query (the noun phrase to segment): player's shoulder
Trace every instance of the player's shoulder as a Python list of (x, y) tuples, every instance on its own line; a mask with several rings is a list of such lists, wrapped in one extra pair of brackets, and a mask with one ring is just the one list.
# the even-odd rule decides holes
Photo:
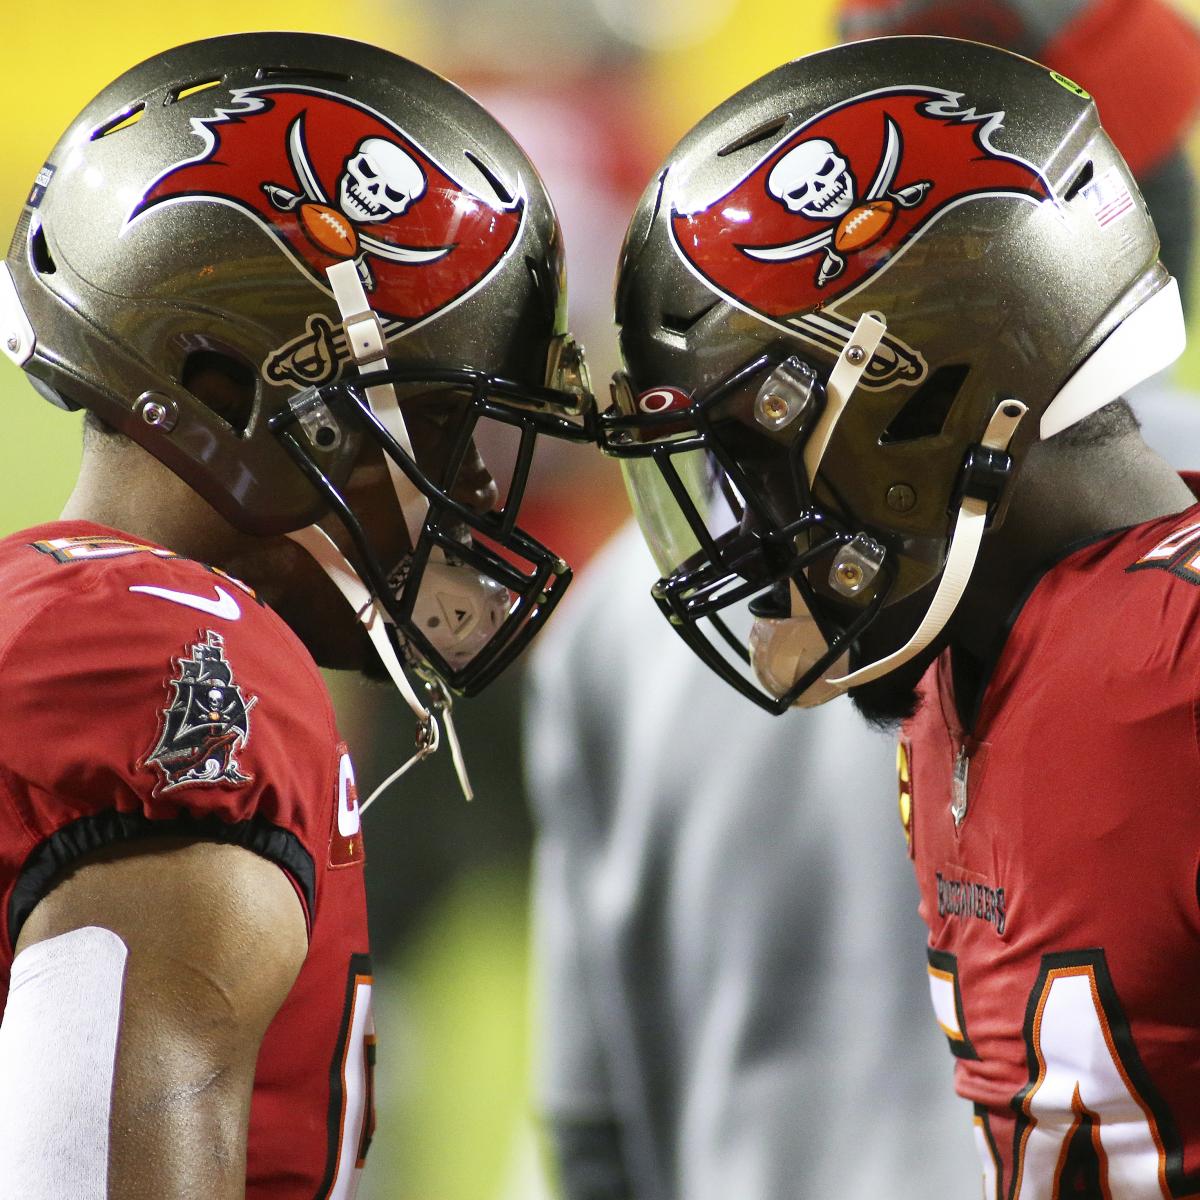
[[(99, 708), (111, 729), (130, 709), (116, 703), (158, 697), (191, 669), (236, 676), (257, 694), (276, 697), (289, 711), (303, 715), (308, 730), (333, 728), (332, 708), (321, 676), (306, 649), (277, 614), (262, 602), (252, 588), (217, 569), (115, 531), (77, 521), (38, 527), (0, 540), (0, 701), (11, 712), (22, 707), (28, 689), (65, 707)], [(106, 695), (113, 702), (107, 709), (94, 703)]]
[[(73, 523), (39, 527), (0, 541), (0, 786), (11, 821), (0, 821), (0, 880), (4, 875), (6, 854), (38, 854), (37, 863), (59, 865), (90, 848), (160, 832), (232, 842), (262, 854), (291, 872), (312, 912), (314, 863), (323, 851), (335, 813), (341, 747), (329, 694), (311, 657), (285, 623), (244, 584), (219, 571), (111, 530)], [(50, 874), (37, 868), (33, 898)]]
[(297, 674), (317, 679), (306, 652), (283, 623), (250, 586), (215, 567), (182, 556), (162, 546), (86, 522), (57, 522), (13, 534), (0, 541), (0, 660), (17, 644), (33, 638), (44, 651), (58, 642), (77, 650), (85, 643), (98, 653), (116, 649), (126, 663), (136, 660), (141, 647), (156, 650), (177, 631), (204, 623), (230, 632), (238, 642), (262, 642), (277, 649), (281, 668), (300, 668)]
[[(1157, 610), (1164, 595), (1186, 608), (1195, 607), (1200, 600), (1200, 502), (1177, 512), (1164, 515), (1117, 532), (1077, 551), (1064, 561), (1062, 574), (1074, 587), (1100, 585), (1098, 598), (1113, 589), (1118, 589), (1122, 605), (1137, 605), (1140, 601)], [(1110, 604), (1117, 598), (1109, 595)]]
[[(1155, 572), (1142, 581), (1168, 588), (1184, 599), (1194, 602), (1200, 599), (1200, 503), (1184, 510), (1135, 527), (1121, 545), (1119, 559), (1115, 564), (1127, 576), (1138, 576), (1145, 572)], [(1177, 582), (1191, 587), (1177, 587)]]
[(69, 602), (69, 597), (127, 600), (123, 593), (136, 584), (133, 577), (144, 575), (153, 586), (201, 587), (222, 584), (257, 602), (253, 588), (216, 568), (183, 556), (161, 545), (83, 521), (60, 521), (17, 532), (0, 540), (0, 587), (6, 595), (25, 599), (27, 612), (34, 603)]
[(92, 779), (84, 790), (94, 797), (114, 792), (118, 784), (129, 795), (190, 796), (193, 789), (229, 788), (241, 808), (253, 807), (251, 792), (268, 784), (275, 792), (294, 775), (299, 788), (330, 771), (338, 741), (331, 700), (313, 660), (286, 624), (245, 585), (222, 572), (114, 531), (75, 522), (30, 529), (0, 542), (0, 703), (7, 717), (0, 729), (0, 764), (6, 776), (69, 794), (81, 762), (90, 776), (110, 770), (104, 781)]
[(1165, 655), (1200, 653), (1200, 503), (1181, 511), (1156, 518), (1109, 535), (1075, 551), (1054, 568), (1032, 597), (1039, 625), (1048, 629), (1052, 622), (1058, 639), (1070, 628), (1095, 644), (1103, 643), (1110, 658), (1125, 647), (1144, 660), (1157, 643)]

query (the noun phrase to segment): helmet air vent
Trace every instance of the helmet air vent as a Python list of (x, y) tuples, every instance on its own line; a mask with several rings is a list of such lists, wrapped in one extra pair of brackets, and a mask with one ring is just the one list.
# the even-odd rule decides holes
[(682, 314), (663, 313), (661, 319), (662, 328), (667, 332), (679, 336), (685, 336), (709, 313), (719, 304), (720, 300), (714, 300), (690, 315)]
[(514, 198), (511, 190), (500, 179), (496, 172), (487, 165), (480, 157), (468, 150), (464, 150), (464, 155), (487, 181), (501, 204), (507, 207), (512, 205)]
[(664, 168), (657, 178), (657, 185), (652, 213), (650, 218), (651, 222), (657, 218), (660, 211), (668, 172), (668, 168)]
[(550, 284), (550, 277), (548, 268), (544, 275), (542, 267), (533, 256), (527, 254), (524, 259), (527, 271), (533, 286), (534, 292), (541, 304), (545, 316), (552, 321), (554, 317), (557, 304), (557, 295), (555, 290)]
[(936, 436), (942, 432), (953, 404), (970, 370), (967, 364), (955, 364), (939, 367), (903, 406), (880, 436), (880, 445), (896, 444)]
[(31, 230), (29, 246), (30, 260), (33, 268), (39, 275), (50, 275), (55, 273), (57, 269), (54, 259), (49, 249), (43, 225), (38, 221)]
[(1070, 203), (1092, 180), (1094, 176), (1094, 164), (1090, 159), (1081, 169), (1063, 194), (1063, 203)]
[(717, 157), (724, 157), (774, 137), (788, 124), (790, 114), (784, 114), (757, 125), (717, 151)]
[(317, 80), (333, 82), (349, 82), (353, 77), (347, 73), (310, 67), (290, 66), (264, 66), (257, 69), (254, 76), (258, 81), (284, 79), (301, 80)]
[(224, 79), (218, 77), (189, 82), (173, 90), (166, 99), (165, 103), (172, 103), (182, 101), (196, 94), (221, 85)]
[(143, 102), (131, 107), (127, 107), (93, 130), (89, 140), (94, 141), (128, 129), (140, 121), (147, 107)]

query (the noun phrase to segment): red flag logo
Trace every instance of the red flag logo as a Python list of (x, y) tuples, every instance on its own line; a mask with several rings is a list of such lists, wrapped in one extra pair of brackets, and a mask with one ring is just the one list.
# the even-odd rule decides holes
[(671, 229), (678, 251), (711, 285), (740, 304), (771, 318), (783, 318), (826, 306), (881, 271), (949, 209), (984, 196), (1007, 196), (1038, 203), (1052, 198), (1048, 184), (1031, 164), (993, 149), (989, 138), (1002, 127), (1003, 113), (978, 114), (960, 95), (929, 87), (907, 86), (855, 97), (813, 118), (762, 159), (728, 192), (694, 213), (672, 212)]
[(326, 268), (347, 258), (355, 262), (376, 313), (406, 327), (436, 313), (473, 289), (499, 264), (517, 239), (524, 213), (524, 197), (483, 196), (460, 183), (410, 136), (382, 115), (345, 97), (309, 87), (270, 87), (235, 90), (232, 105), (192, 124), (207, 145), (198, 156), (173, 166), (153, 182), (129, 219), (138, 219), (159, 204), (210, 200), (239, 209), (267, 230), (296, 266), (327, 291)]

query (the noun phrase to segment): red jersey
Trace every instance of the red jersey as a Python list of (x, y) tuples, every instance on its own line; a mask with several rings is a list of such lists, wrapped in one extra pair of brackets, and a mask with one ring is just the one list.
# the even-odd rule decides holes
[(350, 759), (339, 740), (328, 693), (312, 659), (284, 623), (243, 584), (211, 568), (88, 522), (64, 522), (32, 529), (0, 541), (0, 996), (0, 1011), (6, 1000), (15, 943), (23, 922), (67, 865), (99, 846), (165, 833), (240, 845), (274, 862), (285, 872), (303, 905), (309, 929), (309, 950), (295, 984), (265, 1035), (257, 1062), (249, 1129), (247, 1198), (260, 1200), (346, 1200), (354, 1195), (374, 1120), (370, 1099), (374, 1039), (359, 817)]
[(946, 657), (925, 676), (925, 701), (900, 744), (901, 802), (929, 933), (928, 967), (936, 1016), (956, 1057), (956, 1090), (973, 1103), (988, 1200), (1156, 1200), (1200, 1195), (1200, 670), (1200, 505), (1099, 540), (1065, 558), (1039, 579), (1007, 637), (971, 730), (961, 728)]

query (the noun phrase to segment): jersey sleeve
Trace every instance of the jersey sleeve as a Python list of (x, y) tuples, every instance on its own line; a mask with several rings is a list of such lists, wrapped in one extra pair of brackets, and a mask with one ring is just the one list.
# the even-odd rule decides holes
[(327, 693), (311, 658), (278, 618), (236, 582), (183, 559), (165, 562), (141, 556), (134, 560), (88, 567), (62, 579), (0, 652), (0, 783), (7, 794), (8, 849), (19, 848), (5, 905), (5, 934), (13, 944), (24, 920), (64, 868), (84, 854), (109, 844), (165, 833), (241, 845), (272, 860), (288, 873), (312, 922), (317, 881), (314, 860), (328, 834), (335, 784), (337, 737)]

